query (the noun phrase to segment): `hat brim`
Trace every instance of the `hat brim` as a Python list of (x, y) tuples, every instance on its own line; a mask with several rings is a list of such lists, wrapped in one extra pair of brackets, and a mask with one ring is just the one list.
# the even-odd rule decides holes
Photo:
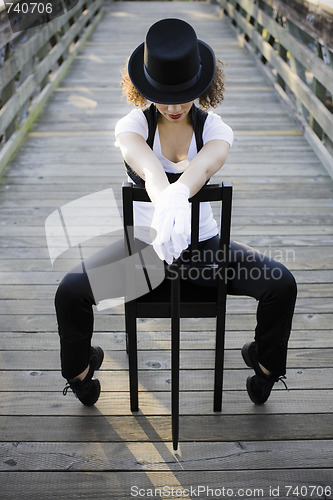
[(140, 44), (131, 55), (128, 65), (128, 73), (131, 80), (136, 89), (148, 100), (155, 103), (166, 104), (180, 104), (192, 101), (196, 99), (206, 91), (212, 82), (215, 72), (215, 56), (213, 51), (209, 45), (202, 41), (198, 40), (199, 51), (200, 55), (202, 68), (200, 76), (197, 82), (189, 89), (178, 92), (166, 92), (157, 89), (150, 84), (146, 78), (144, 71), (144, 43)]

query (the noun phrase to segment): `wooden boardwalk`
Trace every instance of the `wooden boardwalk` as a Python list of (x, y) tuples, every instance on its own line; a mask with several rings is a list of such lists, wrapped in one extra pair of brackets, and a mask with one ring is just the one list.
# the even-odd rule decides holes
[[(278, 498), (296, 497), (297, 490), (288, 490), (287, 486), (297, 487), (301, 498), (333, 498), (333, 323), (332, 180), (306, 142), (300, 128), (276, 94), (273, 87), (239, 43), (228, 21), (217, 15), (217, 7), (203, 2), (117, 2), (105, 4), (105, 15), (48, 104), (33, 131), (9, 167), (0, 187), (0, 278), (1, 282), (0, 321), (1, 394), (0, 415), (0, 499), (9, 500), (151, 498), (153, 488), (166, 488), (154, 498), (222, 498), (227, 497)], [(95, 408), (87, 409), (70, 395), (62, 396), (63, 381), (59, 369), (59, 349), (53, 297), (64, 270), (53, 270), (48, 256), (44, 227), (45, 218), (62, 204), (111, 186), (120, 205), (120, 186), (125, 177), (120, 154), (114, 146), (114, 123), (131, 108), (120, 98), (119, 69), (131, 51), (142, 40), (147, 28), (161, 17), (181, 17), (193, 24), (199, 37), (211, 44), (225, 64), (227, 87), (225, 100), (218, 110), (235, 131), (235, 142), (226, 165), (216, 178), (234, 182), (233, 238), (254, 246), (285, 262), (297, 279), (299, 292), (288, 360), (288, 392), (278, 383), (267, 404), (257, 407), (250, 402), (244, 386), (248, 373), (240, 356), (240, 347), (254, 336), (256, 302), (248, 298), (228, 298), (224, 413), (212, 413), (214, 326), (213, 320), (182, 320), (180, 454), (175, 457), (172, 452), (170, 414), (170, 336), (168, 320), (144, 320), (139, 323), (140, 414), (130, 414), (123, 314), (122, 308), (96, 313), (94, 344), (101, 345), (107, 354), (99, 375), (103, 391)]]

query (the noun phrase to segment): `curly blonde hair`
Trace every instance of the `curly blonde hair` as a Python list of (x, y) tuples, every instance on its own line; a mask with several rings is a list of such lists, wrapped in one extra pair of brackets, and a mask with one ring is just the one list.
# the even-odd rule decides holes
[[(215, 73), (211, 84), (207, 90), (203, 94), (198, 97), (200, 107), (205, 110), (217, 107), (218, 104), (222, 102), (224, 98), (225, 82), (225, 75), (222, 68), (223, 64), (219, 59), (216, 59)], [(139, 108), (144, 108), (148, 105), (148, 101), (134, 86), (128, 74), (128, 63), (126, 63), (122, 70), (122, 81), (121, 79), (122, 92), (128, 102), (133, 104)]]

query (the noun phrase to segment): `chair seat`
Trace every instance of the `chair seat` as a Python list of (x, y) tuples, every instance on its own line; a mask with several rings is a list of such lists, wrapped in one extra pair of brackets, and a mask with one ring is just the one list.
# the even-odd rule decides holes
[[(180, 317), (216, 317), (217, 289), (213, 287), (195, 285), (188, 280), (180, 280)], [(137, 312), (138, 316), (147, 318), (152, 317), (170, 317), (171, 313), (171, 304), (170, 300), (171, 288), (171, 284), (170, 280), (166, 278), (159, 286), (152, 291), (140, 297), (136, 301)]]

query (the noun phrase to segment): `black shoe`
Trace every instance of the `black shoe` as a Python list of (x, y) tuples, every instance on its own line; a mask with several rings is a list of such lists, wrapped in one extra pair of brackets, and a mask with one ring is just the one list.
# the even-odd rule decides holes
[(256, 375), (248, 377), (246, 385), (247, 391), (250, 398), (255, 404), (260, 405), (266, 402), (269, 397), (275, 382), (281, 380), (287, 389), (287, 387), (282, 377), (275, 378), (270, 375), (265, 374), (260, 367), (257, 357), (257, 350), (255, 342), (251, 342), (244, 345), (242, 349), (242, 356), (247, 366), (254, 369)]
[(101, 347), (97, 346), (93, 347), (92, 345), (90, 352), (90, 369), (92, 366), (92, 373), (100, 368), (104, 358), (104, 353)]
[(266, 402), (270, 395), (272, 389), (274, 385), (275, 381), (267, 379), (265, 379), (258, 375), (254, 375), (247, 378), (246, 386), (248, 394), (253, 403), (260, 405)]
[(63, 390), (63, 394), (66, 395), (69, 388), (72, 390), (75, 395), (81, 402), (83, 404), (87, 406), (91, 406), (95, 404), (99, 397), (101, 389), (99, 380), (95, 379), (92, 379), (95, 370), (98, 370), (103, 362), (104, 354), (103, 350), (99, 347), (91, 347), (89, 365), (89, 369), (88, 373), (85, 378), (81, 381), (77, 379), (69, 379), (67, 384)]
[(243, 359), (247, 366), (254, 369), (257, 375), (263, 373), (261, 369), (257, 360), (257, 350), (256, 343), (254, 342), (251, 342), (247, 343), (243, 346), (241, 351)]

